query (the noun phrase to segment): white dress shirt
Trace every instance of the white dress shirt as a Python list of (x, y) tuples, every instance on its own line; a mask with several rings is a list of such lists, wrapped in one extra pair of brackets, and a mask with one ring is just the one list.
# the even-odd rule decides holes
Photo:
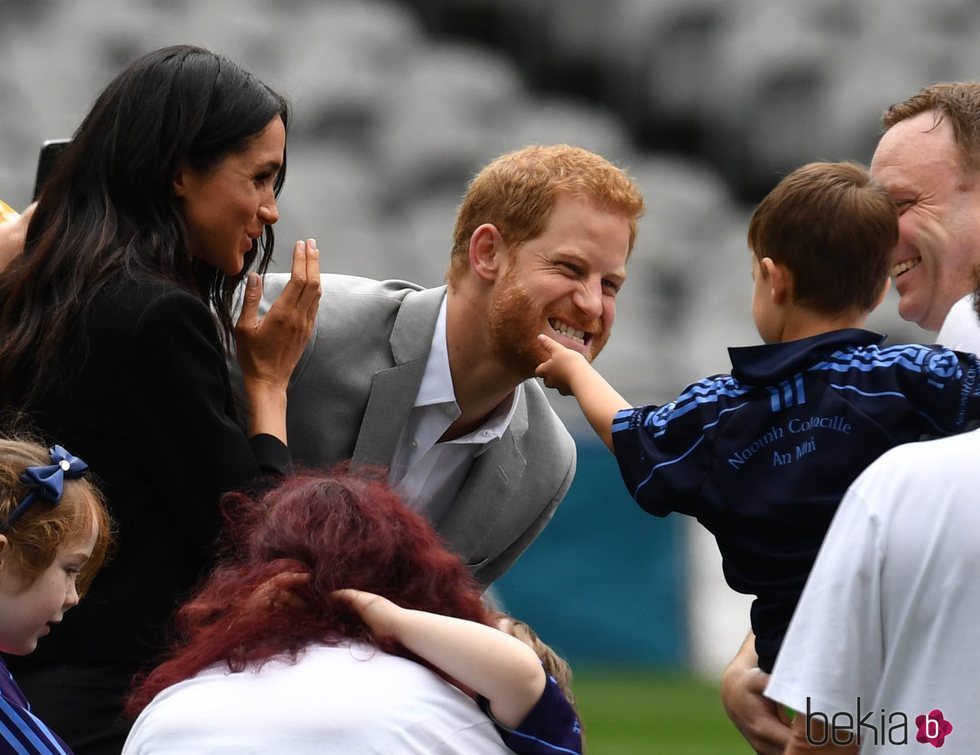
[(397, 443), (389, 474), (389, 481), (407, 503), (437, 525), (448, 510), (465, 480), (474, 459), (506, 432), (524, 387), (519, 384), (509, 399), (498, 406), (480, 427), (454, 440), (439, 442), (440, 438), (462, 413), (456, 402), (449, 363), (446, 333), (446, 302), (444, 298), (440, 309), (425, 370), (414, 406)]

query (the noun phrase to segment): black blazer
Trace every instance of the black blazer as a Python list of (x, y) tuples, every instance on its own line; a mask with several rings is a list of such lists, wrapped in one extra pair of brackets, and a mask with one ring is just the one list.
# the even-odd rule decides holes
[(9, 659), (13, 671), (76, 663), (108, 664), (135, 667), (154, 658), (161, 649), (173, 611), (210, 565), (219, 524), (218, 501), (223, 492), (244, 487), (264, 471), (282, 471), (289, 463), (288, 449), (272, 436), (259, 436), (250, 443), (237, 422), (222, 344), (212, 312), (197, 296), (173, 284), (155, 279), (134, 280), (121, 275), (101, 290), (86, 323), (87, 342), (79, 328), (67, 350), (72, 356), (55, 381), (26, 409), (47, 440), (56, 441), (87, 461), (106, 498), (117, 528), (115, 552), (96, 578), (87, 596), (65, 616), (64, 622), (28, 656)]

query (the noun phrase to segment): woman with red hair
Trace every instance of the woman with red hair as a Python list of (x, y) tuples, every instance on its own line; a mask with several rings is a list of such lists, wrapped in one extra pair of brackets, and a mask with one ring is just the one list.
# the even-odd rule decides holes
[(494, 617), (481, 602), (481, 589), (458, 558), (446, 550), (427, 522), (381, 483), (339, 472), (324, 476), (295, 475), (254, 502), (235, 494), (224, 500), (229, 530), (223, 558), (203, 587), (177, 614), (179, 639), (168, 659), (138, 682), (126, 711), (138, 716), (124, 750), (126, 754), (209, 752), (465, 753), (471, 755), (508, 753), (497, 732), (472, 698), (421, 663), (392, 638), (378, 638), (336, 590), (350, 588), (374, 593), (406, 607), (493, 625)]

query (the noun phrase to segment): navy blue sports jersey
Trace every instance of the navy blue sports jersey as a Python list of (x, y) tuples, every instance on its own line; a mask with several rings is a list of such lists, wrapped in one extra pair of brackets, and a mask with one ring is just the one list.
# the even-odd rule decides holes
[(507, 747), (520, 755), (581, 755), (583, 750), (582, 737), (582, 728), (574, 709), (554, 679), (549, 674), (541, 697), (518, 727), (511, 729), (499, 723), (493, 716), (486, 698), (478, 697), (477, 701), (480, 707), (490, 718)]
[(761, 669), (769, 671), (824, 536), (844, 492), (865, 467), (885, 451), (902, 443), (952, 434), (975, 427), (980, 419), (980, 365), (976, 355), (954, 352), (939, 346), (905, 345), (881, 348), (883, 336), (861, 329), (845, 329), (786, 343), (729, 349), (734, 371), (694, 383), (670, 404), (624, 410), (616, 415), (612, 428), (616, 456), (628, 490), (645, 510), (660, 517), (675, 511), (695, 517), (717, 538), (727, 583), (739, 592), (755, 595), (751, 617)]

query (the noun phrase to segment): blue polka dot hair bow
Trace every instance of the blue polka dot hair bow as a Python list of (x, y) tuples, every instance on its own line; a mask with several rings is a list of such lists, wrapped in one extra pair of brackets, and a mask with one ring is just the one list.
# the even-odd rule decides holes
[(15, 521), (20, 518), (33, 503), (40, 499), (56, 505), (63, 495), (65, 479), (77, 479), (83, 476), (88, 469), (88, 464), (59, 445), (55, 445), (50, 450), (51, 465), (27, 467), (20, 476), (20, 480), (28, 489), (28, 493), (20, 502), (0, 526), (0, 532), (6, 532)]

